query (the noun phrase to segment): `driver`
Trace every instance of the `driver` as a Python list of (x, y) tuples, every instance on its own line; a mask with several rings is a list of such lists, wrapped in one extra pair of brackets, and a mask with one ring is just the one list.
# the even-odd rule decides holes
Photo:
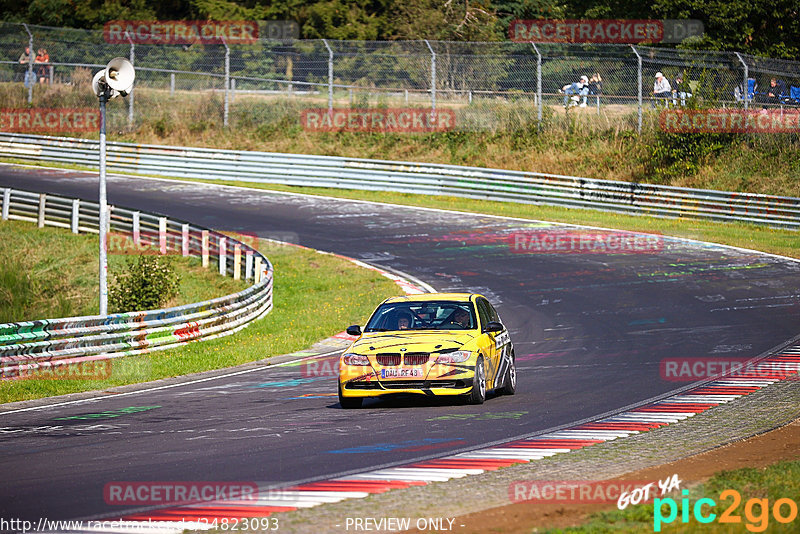
[(406, 312), (400, 312), (397, 316), (397, 330), (401, 330), (410, 329), (412, 322), (412, 318), (410, 313)]
[(448, 321), (448, 325), (452, 325), (463, 329), (469, 328), (470, 322), (470, 314), (463, 308), (458, 307), (453, 313), (450, 317)]

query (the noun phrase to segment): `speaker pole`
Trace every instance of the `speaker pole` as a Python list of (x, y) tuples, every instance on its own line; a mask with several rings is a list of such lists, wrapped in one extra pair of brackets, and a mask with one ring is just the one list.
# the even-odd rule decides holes
[(110, 89), (105, 85), (99, 96), (100, 110), (100, 141), (99, 182), (99, 287), (100, 316), (107, 316), (108, 293), (107, 284), (107, 237), (108, 217), (106, 187), (106, 104), (109, 97)]

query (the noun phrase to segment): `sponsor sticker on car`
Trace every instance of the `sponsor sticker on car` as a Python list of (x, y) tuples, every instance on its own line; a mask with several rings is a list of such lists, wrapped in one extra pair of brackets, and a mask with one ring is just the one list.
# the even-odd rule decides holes
[(381, 369), (381, 379), (390, 378), (420, 378), (424, 377), (424, 372), (422, 368), (402, 368), (398, 369)]

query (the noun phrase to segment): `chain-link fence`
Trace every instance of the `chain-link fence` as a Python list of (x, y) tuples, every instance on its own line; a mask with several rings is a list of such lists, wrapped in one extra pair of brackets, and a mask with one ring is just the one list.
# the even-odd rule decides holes
[[(278, 40), (261, 39), (252, 44), (108, 44), (103, 37), (104, 32), (0, 23), (0, 92), (3, 108), (32, 106), (95, 107), (98, 103), (88, 87), (93, 73), (115, 56), (129, 57), (137, 69), (135, 90), (124, 105), (109, 106), (109, 127), (134, 129), (148, 119), (156, 130), (178, 120), (200, 130), (213, 123), (227, 126), (298, 125), (304, 108), (406, 108), (449, 109), (454, 113), (456, 130), (494, 129), (565, 124), (573, 115), (600, 116), (599, 124), (642, 130), (642, 115), (659, 107), (684, 105), (689, 98), (701, 99), (719, 106), (771, 106), (780, 108), (800, 105), (800, 62), (762, 58), (736, 53), (697, 51), (624, 45), (494, 42)], [(654, 95), (654, 75), (661, 71), (672, 86), (669, 95)], [(46, 49), (45, 61), (38, 61), (40, 49)]]

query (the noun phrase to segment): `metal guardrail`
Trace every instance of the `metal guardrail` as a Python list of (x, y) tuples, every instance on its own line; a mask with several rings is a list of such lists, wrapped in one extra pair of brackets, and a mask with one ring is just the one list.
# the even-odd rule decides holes
[[(178, 220), (109, 205), (111, 213), (109, 224), (109, 248), (116, 238), (121, 253), (153, 248), (156, 253), (164, 253), (169, 248), (185, 256), (199, 256), (207, 268), (214, 260), (221, 274), (254, 281), (253, 285), (240, 292), (214, 299), (172, 308), (97, 316), (74, 317), (0, 324), (0, 378), (10, 378), (29, 375), (38, 369), (144, 353), (171, 348), (191, 341), (214, 338), (234, 333), (272, 310), (273, 267), (266, 257), (252, 247), (235, 238)], [(53, 226), (71, 229), (74, 233), (83, 232), (98, 233), (99, 208), (97, 203), (51, 195), (1, 188), (2, 220), (23, 220), (37, 223), (39, 227)]]
[[(796, 230), (800, 229), (800, 198), (697, 189), (485, 168), (338, 157), (131, 144), (110, 142), (107, 146), (107, 164), (110, 171), (185, 178), (270, 183), (290, 185), (442, 195), (500, 201), (595, 209), (619, 213), (671, 218), (703, 219), (774, 226)], [(0, 133), (0, 156), (25, 160), (57, 162), (97, 167), (98, 140)]]

